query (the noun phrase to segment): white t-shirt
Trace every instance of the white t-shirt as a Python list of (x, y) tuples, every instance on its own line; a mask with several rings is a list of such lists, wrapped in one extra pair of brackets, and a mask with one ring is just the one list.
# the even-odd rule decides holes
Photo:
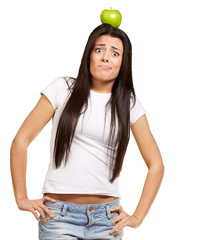
[[(48, 169), (44, 183), (42, 193), (85, 194), (107, 195), (121, 198), (119, 191), (118, 176), (111, 184), (109, 181), (109, 175), (110, 163), (106, 156), (107, 151), (106, 147), (109, 139), (111, 113), (109, 108), (106, 116), (105, 131), (104, 129), (105, 107), (112, 93), (99, 93), (90, 89), (90, 95), (88, 101), (88, 107), (85, 113), (81, 114), (76, 128), (70, 151), (69, 158), (65, 167), (63, 161), (60, 167), (57, 170), (54, 165), (53, 153), (54, 147), (54, 143), (58, 122), (62, 111), (66, 103), (70, 96), (71, 91), (66, 82), (66, 80), (70, 86), (73, 83), (74, 79), (61, 77), (53, 80), (46, 88), (41, 91), (48, 98), (55, 110), (55, 113), (52, 119), (52, 129), (50, 143), (50, 160)], [(141, 116), (147, 113), (136, 96), (136, 103), (134, 107), (132, 101), (130, 107), (130, 126)], [(117, 130), (116, 128), (115, 137), (117, 136)]]

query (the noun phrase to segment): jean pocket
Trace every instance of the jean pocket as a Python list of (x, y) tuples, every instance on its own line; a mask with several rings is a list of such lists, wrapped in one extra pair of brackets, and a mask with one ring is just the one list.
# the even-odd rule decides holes
[[(59, 218), (60, 216), (60, 210), (59, 209), (48, 206), (47, 206), (50, 211), (54, 216), (55, 217), (51, 217), (47, 214), (48, 213), (44, 211), (45, 219), (46, 217), (47, 222), (53, 221)], [(39, 217), (40, 221), (43, 221), (42, 216), (41, 218), (41, 214)]]

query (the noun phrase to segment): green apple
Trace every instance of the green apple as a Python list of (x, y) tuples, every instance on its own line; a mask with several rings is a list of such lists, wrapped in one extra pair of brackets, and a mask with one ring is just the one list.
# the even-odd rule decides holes
[(103, 10), (100, 16), (101, 21), (103, 24), (106, 23), (111, 25), (112, 27), (117, 28), (118, 28), (121, 23), (122, 19), (121, 13), (118, 10), (106, 9), (104, 10)]

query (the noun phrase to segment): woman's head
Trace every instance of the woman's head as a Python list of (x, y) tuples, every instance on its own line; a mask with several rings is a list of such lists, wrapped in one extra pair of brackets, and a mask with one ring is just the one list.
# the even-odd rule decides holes
[(97, 80), (111, 83), (113, 86), (113, 84), (119, 73), (121, 66), (123, 55), (123, 45), (121, 39), (114, 37), (109, 36), (111, 35), (100, 35), (96, 40), (93, 48), (90, 54), (90, 73), (93, 81)]
[[(132, 51), (132, 47), (129, 39), (125, 32), (118, 28), (114, 28), (108, 24), (102, 24), (97, 27), (93, 30), (89, 36), (83, 55), (78, 76), (83, 75), (83, 71), (88, 79), (91, 79), (95, 73), (94, 64), (93, 60), (97, 60), (96, 59), (92, 57), (96, 54), (92, 54), (94, 53), (97, 42), (100, 43), (102, 40), (103, 42), (107, 40), (107, 43), (113, 46), (114, 44), (118, 46), (120, 51), (118, 52), (121, 56), (116, 57), (115, 63), (113, 58), (112, 58), (114, 63), (115, 65), (115, 71), (110, 75), (111, 71), (107, 72), (106, 77), (110, 77), (115, 76), (115, 78), (120, 79), (121, 76), (128, 77), (132, 77), (131, 71)], [(120, 64), (117, 60), (120, 59)], [(99, 69), (96, 69), (96, 74), (98, 73), (97, 70)], [(121, 84), (126, 85), (126, 82)], [(102, 72), (102, 73), (104, 77), (103, 70)], [(99, 50), (96, 51), (100, 51), (100, 48)]]

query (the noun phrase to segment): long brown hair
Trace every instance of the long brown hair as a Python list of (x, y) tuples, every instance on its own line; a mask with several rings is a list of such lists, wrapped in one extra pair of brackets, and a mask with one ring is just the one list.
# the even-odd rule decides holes
[[(65, 165), (67, 162), (71, 145), (73, 139), (76, 126), (79, 119), (80, 115), (86, 111), (88, 106), (88, 99), (92, 83), (90, 71), (90, 54), (98, 37), (102, 35), (109, 35), (121, 39), (123, 44), (123, 57), (121, 67), (118, 75), (112, 87), (112, 93), (110, 98), (106, 105), (107, 108), (110, 103), (111, 111), (110, 134), (107, 150), (112, 151), (112, 155), (108, 153), (111, 163), (110, 173), (113, 175), (109, 181), (112, 183), (119, 175), (121, 171), (123, 162), (130, 136), (130, 98), (132, 97), (134, 101), (133, 102), (135, 105), (136, 98), (132, 80), (132, 47), (129, 39), (125, 32), (118, 28), (114, 28), (107, 24), (102, 24), (94, 29), (91, 33), (86, 44), (79, 70), (77, 78), (73, 78), (74, 80), (71, 94), (66, 104), (60, 117), (55, 138), (54, 153), (55, 165), (57, 169), (65, 159)], [(114, 135), (116, 126), (116, 115), (118, 119), (118, 130), (116, 139), (114, 139)], [(81, 113), (81, 111), (85, 105), (85, 111)], [(115, 146), (112, 149), (111, 146)]]

